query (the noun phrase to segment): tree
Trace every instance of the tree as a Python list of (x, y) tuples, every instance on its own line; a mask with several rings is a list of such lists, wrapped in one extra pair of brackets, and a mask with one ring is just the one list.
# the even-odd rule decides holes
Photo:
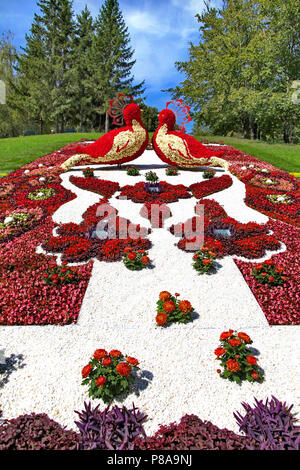
[(155, 107), (148, 106), (144, 103), (140, 103), (140, 107), (142, 111), (142, 119), (146, 127), (149, 132), (154, 132), (157, 128), (159, 124), (158, 116), (159, 112), (157, 108)]
[(105, 114), (105, 133), (109, 129), (108, 104), (109, 100), (115, 98), (119, 92), (130, 95), (134, 97), (140, 97), (144, 92), (144, 81), (138, 84), (134, 85), (134, 78), (132, 75), (132, 69), (136, 61), (132, 59), (135, 51), (130, 48), (130, 37), (117, 0), (105, 0), (101, 8), (96, 23), (96, 32), (92, 46), (92, 53), (93, 63), (92, 72), (93, 88), (96, 93), (95, 100), (97, 103), (96, 111), (100, 114)]

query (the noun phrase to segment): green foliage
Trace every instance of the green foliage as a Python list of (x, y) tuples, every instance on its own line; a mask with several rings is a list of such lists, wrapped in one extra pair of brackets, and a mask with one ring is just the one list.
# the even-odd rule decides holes
[(126, 170), (127, 175), (132, 176), (136, 176), (140, 175), (139, 169), (137, 167), (131, 166), (132, 167), (127, 167)]
[(127, 269), (132, 270), (137, 270), (139, 271), (148, 267), (150, 262), (150, 260), (148, 256), (148, 252), (147, 252), (143, 250), (138, 250), (140, 251), (131, 251), (124, 256), (123, 258), (123, 262)]
[(189, 50), (189, 59), (185, 62), (176, 62), (177, 69), (185, 75), (185, 79), (172, 92), (174, 98), (183, 97), (186, 103), (193, 106), (195, 123), (194, 133), (202, 128), (209, 128), (211, 132), (225, 135), (236, 131), (245, 137), (275, 140), (280, 134), (285, 143), (299, 136), (300, 106), (293, 103), (293, 82), (299, 79), (300, 59), (299, 51), (300, 7), (299, 2), (274, 0), (232, 0), (223, 2), (222, 8), (212, 8), (208, 5), (205, 11), (197, 16), (200, 32), (200, 40), (198, 45), (191, 44)]
[(146, 180), (150, 182), (157, 182), (159, 178), (158, 177), (156, 173), (152, 171), (150, 171), (145, 174), (145, 176)]
[(215, 254), (212, 252), (201, 250), (199, 250), (194, 254), (193, 259), (193, 266), (196, 271), (200, 274), (208, 273), (214, 269), (214, 264)]

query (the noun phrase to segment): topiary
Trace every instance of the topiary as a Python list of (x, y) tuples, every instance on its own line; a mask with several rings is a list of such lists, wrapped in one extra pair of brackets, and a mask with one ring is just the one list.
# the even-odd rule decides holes
[(0, 426), (0, 450), (77, 450), (79, 437), (76, 432), (67, 430), (50, 418), (45, 414), (38, 414), (33, 413), (26, 415), (22, 415), (14, 419), (4, 421)]
[(99, 404), (96, 408), (92, 409), (91, 404), (84, 403), (84, 409), (81, 413), (75, 410), (81, 420), (74, 423), (79, 427), (80, 437), (79, 449), (84, 450), (108, 449), (109, 450), (133, 450), (133, 441), (141, 435), (145, 436), (143, 424), (147, 417), (137, 409), (133, 403), (133, 409), (128, 409), (124, 406), (121, 408), (115, 405), (111, 410), (109, 406), (102, 412), (99, 409)]
[(207, 421), (203, 421), (198, 417), (194, 415), (186, 415), (181, 418), (180, 424), (172, 423), (167, 426), (161, 426), (154, 436), (143, 439), (138, 438), (135, 442), (134, 449), (147, 450), (202, 450), (253, 450), (256, 445), (255, 440), (242, 436), (237, 435), (233, 432), (226, 429), (220, 429)]
[(251, 438), (256, 440), (261, 450), (300, 450), (300, 427), (294, 424), (297, 420), (291, 412), (293, 405), (288, 408), (286, 404), (279, 401), (276, 397), (272, 396), (271, 400), (266, 399), (264, 404), (262, 400), (258, 401), (255, 397), (255, 406), (252, 408), (248, 403), (241, 403), (247, 413), (243, 417), (239, 412), (233, 413), (241, 431)]

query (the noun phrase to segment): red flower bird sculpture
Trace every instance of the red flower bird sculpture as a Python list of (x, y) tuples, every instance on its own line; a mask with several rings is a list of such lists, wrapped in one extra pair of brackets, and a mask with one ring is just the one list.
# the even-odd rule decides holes
[(123, 114), (126, 126), (119, 129), (115, 129), (105, 134), (92, 144), (85, 147), (81, 146), (75, 148), (76, 154), (71, 157), (62, 164), (61, 168), (66, 171), (80, 162), (88, 160), (90, 163), (113, 164), (119, 164), (131, 161), (139, 157), (148, 146), (149, 136), (141, 118), (141, 111), (138, 105), (134, 103), (131, 103), (125, 107)]
[(221, 166), (228, 171), (229, 165), (226, 160), (219, 158), (225, 153), (221, 152), (212, 152), (199, 142), (197, 139), (182, 132), (173, 130), (176, 121), (176, 117), (172, 110), (168, 109), (163, 109), (159, 115), (159, 125), (152, 139), (153, 146), (155, 151), (161, 160), (173, 166), (180, 166), (182, 167), (208, 165)]

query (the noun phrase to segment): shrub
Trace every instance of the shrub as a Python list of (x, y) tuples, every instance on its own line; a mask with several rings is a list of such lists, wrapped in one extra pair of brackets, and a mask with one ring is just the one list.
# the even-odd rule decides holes
[(170, 167), (166, 169), (166, 175), (169, 176), (178, 176), (179, 173), (177, 168), (174, 168)]
[(5, 420), (0, 427), (0, 450), (73, 450), (77, 449), (79, 437), (77, 433), (73, 431), (68, 431), (59, 424), (51, 419), (45, 414), (37, 414), (34, 413), (26, 415), (22, 415), (15, 419)]
[(180, 424), (172, 423), (167, 426), (161, 426), (154, 436), (148, 437), (145, 439), (138, 438), (135, 442), (134, 448), (142, 450), (208, 450), (253, 450), (256, 445), (256, 441), (246, 437), (237, 435), (233, 432), (226, 429), (221, 429), (207, 421), (203, 421), (198, 417), (194, 415), (186, 415), (181, 418)]
[(88, 167), (89, 168), (84, 169), (83, 172), (84, 177), (94, 177), (94, 173), (93, 169), (92, 169)]
[(286, 403), (280, 402), (276, 397), (272, 396), (270, 402), (268, 398), (264, 404), (262, 400), (258, 401), (255, 397), (255, 406), (253, 407), (246, 403), (241, 403), (246, 412), (243, 417), (239, 412), (233, 413), (240, 428), (240, 431), (244, 432), (249, 438), (254, 439), (258, 444), (261, 450), (300, 450), (300, 427), (295, 425), (296, 420), (291, 413), (293, 406), (287, 407)]
[(110, 410), (108, 406), (102, 413), (99, 409), (99, 404), (96, 408), (92, 409), (91, 404), (84, 403), (84, 409), (81, 413), (75, 410), (81, 420), (74, 423), (79, 427), (80, 435), (79, 450), (86, 450), (104, 449), (113, 450), (132, 450), (134, 440), (140, 436), (145, 436), (143, 424), (147, 417), (137, 409), (133, 403), (133, 409), (128, 409), (124, 406), (121, 408), (116, 405)]
[(216, 173), (214, 170), (206, 170), (205, 172), (204, 170), (203, 177), (203, 178), (208, 179), (210, 179), (214, 177)]
[(138, 364), (139, 364), (138, 360), (129, 356), (124, 356), (119, 350), (113, 350), (108, 353), (103, 349), (97, 349), (94, 353), (88, 364), (82, 369), (82, 376), (83, 378), (82, 385), (89, 385), (89, 396), (96, 398), (100, 398), (106, 403), (111, 402), (115, 397), (120, 395), (125, 392), (128, 392), (135, 379), (133, 371), (139, 370)]

